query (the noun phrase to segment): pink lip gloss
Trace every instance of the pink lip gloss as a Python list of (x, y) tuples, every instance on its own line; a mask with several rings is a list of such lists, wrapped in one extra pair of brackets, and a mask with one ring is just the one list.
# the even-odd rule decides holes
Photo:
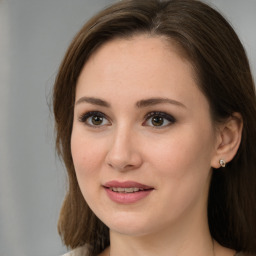
[(137, 182), (131, 181), (120, 182), (118, 181), (109, 181), (111, 182), (107, 182), (104, 186), (106, 192), (109, 198), (113, 201), (117, 203), (124, 204), (130, 204), (135, 203), (140, 200), (148, 196), (153, 190), (153, 188), (143, 184)]

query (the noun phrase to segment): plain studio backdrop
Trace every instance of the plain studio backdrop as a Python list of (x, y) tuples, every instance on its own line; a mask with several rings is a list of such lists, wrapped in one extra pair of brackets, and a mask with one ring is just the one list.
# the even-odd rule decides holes
[[(56, 229), (59, 211), (65, 193), (66, 181), (65, 171), (54, 152), (53, 118), (49, 110), (50, 95), (58, 67), (67, 47), (73, 37), (85, 21), (100, 9), (114, 2), (109, 0), (0, 0), (0, 256), (58, 256), (66, 251), (60, 240)], [(256, 0), (207, 0), (214, 6), (218, 8), (233, 25), (240, 37), (247, 51), (255, 79), (256, 75)]]

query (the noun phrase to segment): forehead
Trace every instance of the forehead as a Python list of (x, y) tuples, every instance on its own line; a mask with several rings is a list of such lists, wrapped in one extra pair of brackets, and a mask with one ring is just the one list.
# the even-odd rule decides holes
[(76, 91), (76, 101), (83, 97), (89, 97), (101, 99), (108, 103), (117, 111), (123, 113), (135, 105), (139, 101), (152, 98), (167, 98), (182, 103), (188, 110), (187, 115), (194, 117), (200, 115), (208, 118), (210, 111), (210, 107), (208, 101), (199, 88), (195, 79), (193, 69), (189, 61), (179, 55), (179, 51), (169, 43), (161, 38), (141, 36), (137, 36), (129, 39), (116, 39), (108, 42), (101, 46), (89, 59), (84, 66), (78, 80)]
[[(142, 54), (144, 58), (148, 56), (150, 58), (153, 49), (155, 54), (161, 54), (165, 55), (171, 52), (177, 55), (184, 61), (189, 63), (189, 59), (185, 49), (177, 42), (173, 39), (160, 35), (140, 34), (137, 34), (126, 37), (118, 37), (111, 40), (105, 42), (92, 53), (87, 62), (95, 59), (95, 56), (100, 57), (98, 56), (105, 57), (110, 57), (106, 55), (111, 52), (111, 56), (114, 53), (132, 53), (137, 50), (136, 54), (138, 57)], [(141, 53), (138, 55), (138, 50)]]
[(157, 97), (163, 97), (166, 95), (179, 101), (195, 102), (196, 101), (207, 101), (201, 92), (197, 84), (191, 63), (180, 53), (180, 49), (174, 44), (162, 37), (154, 37), (146, 35), (139, 35), (127, 39), (119, 38), (105, 43), (94, 52), (85, 64), (80, 74), (77, 85), (76, 92), (76, 97), (81, 96), (101, 96), (108, 100), (115, 100), (119, 98), (125, 101), (137, 101), (144, 98)]
[(192, 80), (195, 76), (192, 66), (186, 58), (184, 53), (179, 46), (175, 42), (160, 36), (139, 35), (127, 38), (119, 38), (106, 42), (93, 53), (85, 64), (79, 77), (78, 84), (80, 79), (86, 80), (90, 78), (98, 79), (103, 78), (104, 75), (112, 78), (113, 80), (118, 77), (123, 77), (124, 80), (127, 75), (131, 79), (129, 72), (134, 74), (133, 78), (138, 78), (147, 75), (148, 79), (161, 75), (164, 76), (164, 72), (173, 72), (175, 67), (175, 72), (178, 76), (179, 73), (188, 73)]

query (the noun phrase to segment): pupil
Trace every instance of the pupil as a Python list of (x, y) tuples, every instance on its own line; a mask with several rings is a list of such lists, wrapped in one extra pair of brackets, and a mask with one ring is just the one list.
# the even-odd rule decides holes
[(92, 123), (95, 125), (99, 125), (103, 122), (103, 118), (98, 116), (93, 116), (92, 119)]
[(152, 123), (154, 126), (161, 126), (163, 123), (163, 118), (158, 116), (155, 116), (154, 118), (153, 116)]

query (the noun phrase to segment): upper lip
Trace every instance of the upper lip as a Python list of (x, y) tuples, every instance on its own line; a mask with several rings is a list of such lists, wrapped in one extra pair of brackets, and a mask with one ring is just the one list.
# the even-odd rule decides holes
[(104, 187), (109, 188), (137, 188), (146, 190), (147, 189), (153, 189), (153, 187), (143, 184), (133, 181), (126, 181), (122, 182), (113, 180), (113, 181), (106, 182), (104, 185)]

